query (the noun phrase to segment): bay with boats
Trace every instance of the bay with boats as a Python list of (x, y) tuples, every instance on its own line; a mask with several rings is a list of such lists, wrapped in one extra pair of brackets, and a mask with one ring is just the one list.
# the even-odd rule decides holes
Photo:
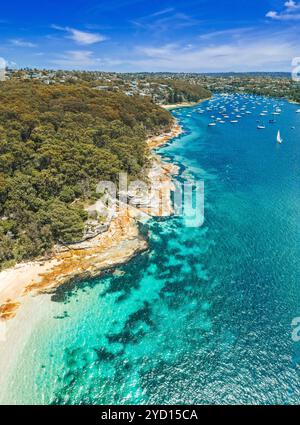
[(291, 321), (300, 314), (299, 278), (300, 274), (300, 117), (297, 105), (271, 98), (241, 94), (229, 95), (215, 94), (212, 99), (191, 107), (175, 109), (171, 112), (183, 128), (183, 132), (157, 151), (165, 161), (176, 164), (180, 171), (176, 178), (181, 181), (203, 181), (205, 186), (205, 221), (201, 227), (188, 227), (182, 217), (176, 216), (152, 219), (143, 225), (141, 231), (149, 239), (149, 249), (122, 266), (97, 278), (73, 282), (57, 289), (53, 293), (32, 297), (21, 306), (18, 315), (9, 322), (9, 340), (0, 355), (0, 368), (5, 364), (5, 374), (0, 377), (1, 403), (42, 404), (194, 404), (297, 404), (300, 397), (300, 348), (291, 336)]

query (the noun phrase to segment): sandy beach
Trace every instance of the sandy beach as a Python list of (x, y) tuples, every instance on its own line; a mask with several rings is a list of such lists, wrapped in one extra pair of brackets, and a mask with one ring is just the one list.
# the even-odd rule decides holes
[(289, 100), (289, 103), (293, 104), (300, 105), (300, 102), (292, 100)]
[[(151, 193), (151, 209), (147, 204), (139, 208), (119, 203), (115, 216), (112, 220), (107, 231), (81, 244), (71, 245), (66, 249), (54, 249), (50, 258), (39, 258), (32, 261), (20, 263), (13, 267), (0, 272), (0, 321), (12, 319), (16, 314), (19, 306), (28, 294), (35, 294), (44, 293), (64, 283), (73, 278), (87, 278), (96, 276), (105, 270), (127, 262), (137, 253), (147, 249), (147, 242), (139, 233), (137, 221), (148, 216), (164, 216), (172, 214), (172, 207), (170, 197), (170, 192), (173, 188), (171, 176), (177, 172), (175, 165), (163, 163), (158, 155), (151, 153), (151, 166), (148, 172), (148, 178), (153, 189)], [(177, 136), (181, 131), (180, 127), (175, 121), (173, 127), (169, 132), (147, 139), (150, 151), (162, 145), (172, 138)]]
[(170, 110), (186, 107), (188, 107), (195, 106), (206, 101), (210, 99), (211, 98), (209, 98), (201, 99), (201, 100), (197, 102), (185, 102), (173, 104), (161, 105), (159, 105), (165, 109)]

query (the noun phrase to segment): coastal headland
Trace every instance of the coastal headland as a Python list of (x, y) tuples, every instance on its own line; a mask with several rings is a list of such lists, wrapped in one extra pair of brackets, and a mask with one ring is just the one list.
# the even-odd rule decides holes
[(172, 214), (172, 207), (169, 194), (173, 188), (172, 177), (177, 171), (177, 167), (171, 164), (167, 164), (162, 161), (159, 155), (153, 153), (153, 151), (181, 133), (181, 128), (175, 120), (171, 130), (158, 136), (154, 136), (148, 139), (148, 144), (150, 152), (150, 166), (148, 172), (148, 178), (153, 189), (154, 204), (158, 207), (153, 209), (146, 205), (135, 207), (119, 203), (115, 214), (110, 223), (108, 230), (84, 242), (71, 245), (67, 247), (56, 246), (50, 256), (41, 258), (31, 261), (19, 263), (13, 267), (0, 272), (0, 320), (9, 320), (15, 316), (20, 305), (26, 296), (30, 294), (36, 294), (48, 292), (74, 278), (79, 279), (94, 277), (99, 275), (105, 270), (115, 267), (128, 261), (136, 254), (147, 249), (147, 242), (140, 234), (137, 222), (142, 218), (153, 216), (166, 216)]

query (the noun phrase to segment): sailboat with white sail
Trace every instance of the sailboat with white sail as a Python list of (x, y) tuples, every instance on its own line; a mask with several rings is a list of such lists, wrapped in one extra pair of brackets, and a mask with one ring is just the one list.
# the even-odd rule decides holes
[(280, 130), (278, 130), (277, 137), (277, 143), (281, 144), (283, 141), (283, 139), (281, 137)]

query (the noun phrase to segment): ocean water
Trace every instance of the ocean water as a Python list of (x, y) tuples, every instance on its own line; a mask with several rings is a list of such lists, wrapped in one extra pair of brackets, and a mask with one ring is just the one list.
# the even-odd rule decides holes
[[(107, 274), (94, 280), (74, 283), (59, 289), (50, 296), (35, 297), (32, 303), (39, 304), (36, 321), (14, 354), (6, 381), (2, 386), (0, 402), (16, 403), (87, 404), (177, 403), (216, 404), (294, 404), (300, 402), (300, 343), (292, 340), (292, 319), (300, 315), (300, 114), (296, 113), (297, 106), (283, 101), (251, 96), (215, 96), (212, 100), (192, 108), (185, 108), (173, 111), (186, 132), (159, 150), (167, 160), (180, 164), (180, 180), (205, 181), (205, 221), (201, 227), (188, 227), (181, 217), (152, 219), (143, 229), (149, 240), (149, 250), (119, 269), (119, 273)], [(278, 128), (283, 139), (281, 146), (275, 142)], [(258, 120), (265, 123), (266, 129), (257, 130)], [(277, 106), (283, 111), (279, 115), (271, 115)], [(219, 117), (217, 126), (207, 126)], [(0, 350), (0, 362), (5, 350), (4, 345)], [(235, 117), (239, 123), (230, 123)], [(267, 115), (258, 115), (265, 110)]]

